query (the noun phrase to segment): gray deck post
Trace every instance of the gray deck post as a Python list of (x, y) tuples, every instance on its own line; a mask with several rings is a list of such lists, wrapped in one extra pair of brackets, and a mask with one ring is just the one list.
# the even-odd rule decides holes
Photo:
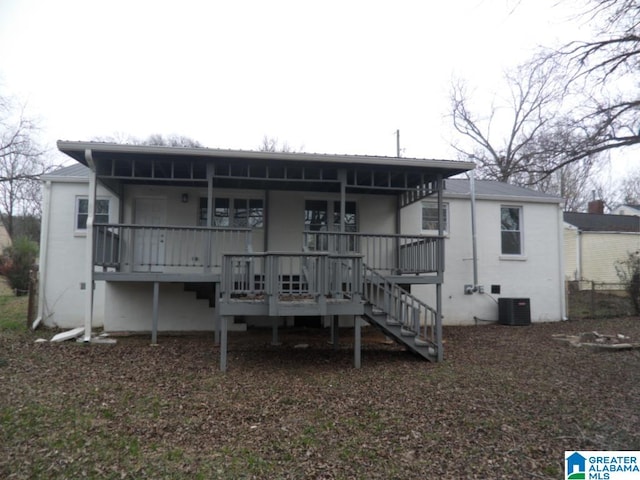
[(354, 367), (357, 369), (361, 368), (361, 320), (360, 316), (355, 316), (354, 319)]
[(224, 316), (221, 317), (220, 354), (220, 372), (226, 372), (227, 368), (227, 328), (228, 322), (230, 317)]
[(159, 282), (153, 282), (153, 298), (152, 321), (152, 335), (151, 342), (153, 345), (157, 344), (158, 317), (159, 311)]
[(220, 342), (220, 333), (221, 319), (217, 305), (215, 309), (214, 307), (214, 344), (219, 346)]
[(331, 322), (331, 341), (334, 350), (339, 350), (339, 315), (333, 315)]
[(271, 344), (272, 346), (276, 346), (280, 345), (279, 339), (278, 336), (278, 326), (279, 318), (281, 317), (275, 316), (273, 317), (272, 318), (272, 340)]

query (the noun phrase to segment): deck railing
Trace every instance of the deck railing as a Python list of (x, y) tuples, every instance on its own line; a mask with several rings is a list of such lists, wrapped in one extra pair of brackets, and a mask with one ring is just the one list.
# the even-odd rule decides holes
[(444, 268), (444, 236), (404, 235), (309, 231), (303, 231), (303, 246), (306, 251), (321, 251), (347, 253), (358, 253), (364, 255), (364, 263), (369, 267), (381, 273), (390, 274), (406, 274), (441, 273)]
[(363, 271), (364, 281), (364, 289), (363, 298), (386, 313), (392, 319), (398, 322), (403, 329), (415, 336), (415, 342), (431, 348), (430, 354), (436, 357), (442, 346), (438, 325), (438, 312), (405, 290), (369, 268), (365, 266)]
[(221, 228), (170, 226), (149, 226), (126, 224), (95, 224), (94, 229), (94, 265), (105, 268), (112, 268), (118, 271), (164, 271), (168, 270), (183, 271), (201, 271), (205, 272), (221, 268), (223, 252), (236, 250), (243, 247), (251, 251), (251, 228)]
[(330, 298), (359, 298), (362, 292), (362, 257), (358, 255), (334, 255), (323, 252), (310, 253), (290, 252), (270, 252), (268, 253), (241, 253), (224, 255), (221, 300), (227, 302), (237, 299), (251, 299), (267, 302), (273, 299), (284, 300)]

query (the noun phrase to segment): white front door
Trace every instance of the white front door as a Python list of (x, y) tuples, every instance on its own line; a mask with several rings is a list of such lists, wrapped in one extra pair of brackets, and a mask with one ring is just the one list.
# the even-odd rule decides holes
[(134, 223), (137, 225), (142, 225), (146, 228), (136, 228), (134, 231), (134, 263), (133, 267), (134, 271), (143, 272), (162, 272), (165, 262), (165, 247), (166, 233), (164, 229), (155, 227), (164, 227), (166, 223), (166, 198), (154, 197), (141, 197), (135, 199), (134, 210)]

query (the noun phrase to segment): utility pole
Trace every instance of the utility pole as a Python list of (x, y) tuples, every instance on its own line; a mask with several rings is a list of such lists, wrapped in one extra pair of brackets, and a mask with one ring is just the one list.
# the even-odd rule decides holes
[(401, 157), (400, 138), (400, 131), (398, 128), (395, 133), (397, 138), (396, 139), (396, 144), (397, 156), (398, 158)]

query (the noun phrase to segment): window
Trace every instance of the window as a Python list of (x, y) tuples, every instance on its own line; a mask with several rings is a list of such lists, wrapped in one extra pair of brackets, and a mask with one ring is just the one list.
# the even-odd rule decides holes
[[(305, 231), (326, 232), (330, 231), (335, 232), (340, 232), (340, 216), (341, 210), (339, 201), (311, 200), (306, 200), (305, 205), (304, 227)], [(356, 202), (348, 201), (345, 204), (345, 215), (344, 220), (345, 232), (358, 232)], [(313, 250), (329, 250), (329, 235), (314, 235), (307, 238), (307, 247)], [(355, 251), (356, 243), (357, 238), (350, 238), (346, 247), (350, 251)], [(332, 218), (328, 216), (330, 211), (332, 215)]]
[[(422, 230), (437, 233), (439, 232), (438, 223), (438, 206), (437, 202), (422, 202)], [(443, 222), (442, 229), (445, 233), (449, 231), (448, 222), (448, 204), (442, 204), (442, 212)]]
[[(357, 232), (357, 226), (356, 203), (348, 200), (345, 204), (345, 215), (344, 220), (345, 228), (345, 232)], [(340, 228), (340, 202), (336, 201), (334, 204), (334, 230), (339, 232)]]
[(328, 231), (327, 206), (327, 202), (318, 200), (307, 200), (305, 203), (305, 218), (304, 229), (310, 231)]
[[(87, 197), (76, 197), (76, 213), (75, 230), (87, 230), (88, 209), (89, 201)], [(95, 210), (94, 223), (109, 223), (109, 218), (110, 203), (109, 199), (96, 199), (95, 204)]]
[(523, 251), (522, 244), (522, 208), (515, 206), (501, 206), (501, 252), (505, 255), (522, 255)]
[[(305, 203), (305, 230), (310, 231), (340, 231), (340, 201), (333, 201), (333, 221), (330, 229), (328, 214), (331, 203), (323, 200), (307, 200)], [(345, 204), (345, 212), (344, 223), (346, 232), (357, 232), (357, 221), (356, 202), (348, 201)]]
[[(215, 198), (212, 225), (215, 227), (230, 227), (243, 228), (247, 227), (256, 228), (263, 228), (264, 224), (264, 206), (263, 199)], [(199, 217), (198, 221), (200, 226), (206, 226), (207, 222), (207, 198), (200, 198)]]

